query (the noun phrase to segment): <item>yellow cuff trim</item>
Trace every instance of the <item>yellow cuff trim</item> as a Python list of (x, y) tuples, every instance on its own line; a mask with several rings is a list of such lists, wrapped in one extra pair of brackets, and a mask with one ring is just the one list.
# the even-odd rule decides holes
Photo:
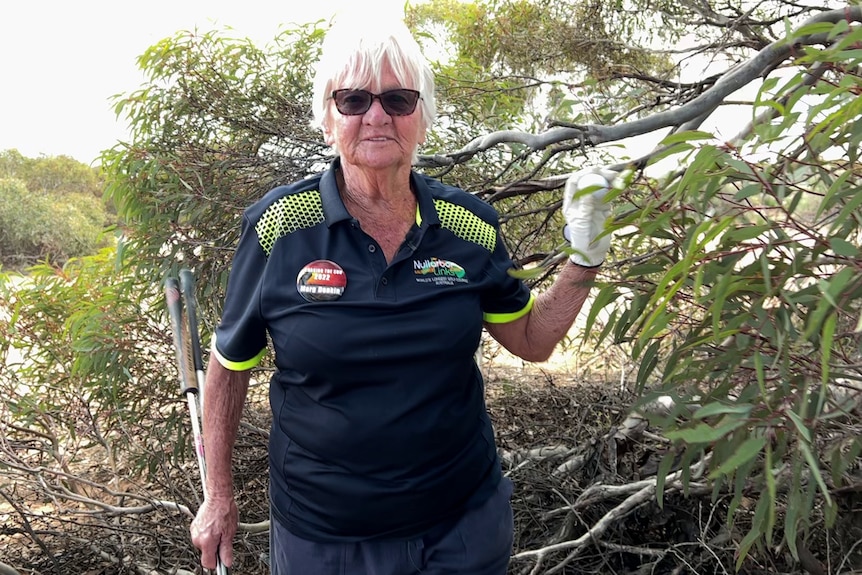
[(532, 293), (528, 302), (520, 311), (509, 313), (487, 313), (483, 314), (484, 321), (488, 323), (497, 324), (509, 323), (518, 319), (528, 314), (532, 309), (535, 301), (535, 297)]
[(240, 362), (233, 361), (226, 358), (217, 350), (216, 345), (215, 336), (213, 336), (213, 341), (211, 351), (214, 355), (217, 361), (225, 368), (231, 371), (246, 371), (258, 365), (261, 361), (267, 350), (265, 347), (254, 357), (248, 360)]

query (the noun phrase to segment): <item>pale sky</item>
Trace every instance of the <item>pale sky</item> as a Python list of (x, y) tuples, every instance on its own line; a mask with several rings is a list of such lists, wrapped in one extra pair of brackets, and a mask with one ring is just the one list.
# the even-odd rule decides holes
[[(135, 91), (144, 81), (135, 61), (149, 46), (182, 30), (212, 31), (232, 28), (232, 35), (249, 38), (261, 47), (270, 42), (286, 24), (326, 19), (346, 10), (351, 18), (368, 18), (371, 27), (385, 15), (403, 15), (405, 0), (372, 0), (362, 3), (352, 0), (288, 0), (280, 3), (267, 0), (155, 0), (133, 4), (102, 0), (45, 0), (41, 1), (0, 0), (0, 151), (15, 148), (28, 157), (67, 155), (85, 163), (94, 163), (101, 151), (128, 139), (125, 121), (116, 119), (111, 106), (111, 95)], [(732, 129), (714, 120), (704, 128), (727, 132), (722, 137), (730, 137), (741, 119), (736, 111)], [(635, 145), (642, 152), (654, 145), (658, 134), (642, 136), (646, 143)]]
[[(137, 3), (96, 0), (51, 0), (37, 1), (5, 0), (0, 7), (0, 151), (14, 148), (27, 157), (66, 155), (85, 163), (92, 163), (101, 151), (126, 138), (126, 123), (115, 119), (110, 99), (115, 94), (133, 92), (144, 81), (135, 61), (149, 46), (182, 30), (211, 31), (232, 27), (236, 36), (251, 38), (259, 47), (271, 42), (283, 25), (329, 18), (344, 6), (355, 5), (355, 0), (291, 0), (280, 2), (253, 0), (153, 0)], [(364, 3), (371, 13), (386, 10), (403, 13), (404, 0), (376, 0)]]

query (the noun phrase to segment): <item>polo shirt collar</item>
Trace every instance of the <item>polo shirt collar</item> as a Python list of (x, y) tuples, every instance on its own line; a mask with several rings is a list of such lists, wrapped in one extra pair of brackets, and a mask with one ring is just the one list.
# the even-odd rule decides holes
[[(337, 171), (340, 166), (340, 158), (335, 158), (323, 174), (320, 181), (319, 188), (326, 226), (330, 227), (339, 222), (352, 219), (343, 202), (339, 193), (337, 183)], [(416, 222), (419, 227), (439, 225), (440, 221), (433, 200), (431, 192), (427, 185), (426, 180), (411, 170), (411, 185), (417, 196), (417, 215)]]
[(330, 227), (338, 222), (353, 219), (347, 210), (343, 203), (338, 190), (337, 179), (337, 171), (340, 165), (340, 158), (336, 158), (330, 165), (329, 169), (323, 174), (319, 184), (319, 188), (324, 216), (327, 227)]
[(417, 199), (417, 215), (416, 224), (421, 228), (428, 226), (439, 226), (440, 222), (438, 213), (434, 203), (432, 194), (427, 184), (427, 180), (415, 172), (411, 170), (411, 187), (415, 191)]

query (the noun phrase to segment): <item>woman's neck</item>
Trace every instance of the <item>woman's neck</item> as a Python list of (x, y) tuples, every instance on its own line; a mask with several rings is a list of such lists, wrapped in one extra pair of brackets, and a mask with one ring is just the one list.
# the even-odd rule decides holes
[(409, 170), (406, 177), (391, 177), (381, 178), (365, 177), (354, 179), (340, 170), (337, 177), (340, 194), (347, 210), (359, 223), (363, 231), (375, 239), (381, 247), (387, 262), (391, 262), (402, 245), (407, 233), (415, 222), (417, 201), (410, 187)]
[[(343, 199), (349, 210), (353, 208), (370, 213), (378, 213), (382, 211), (389, 211), (395, 213), (403, 213), (404, 209), (415, 210), (415, 198), (410, 187), (410, 169), (394, 172), (390, 170), (380, 171), (354, 170), (342, 168), (339, 173), (339, 189)], [(358, 217), (358, 213), (353, 216)]]

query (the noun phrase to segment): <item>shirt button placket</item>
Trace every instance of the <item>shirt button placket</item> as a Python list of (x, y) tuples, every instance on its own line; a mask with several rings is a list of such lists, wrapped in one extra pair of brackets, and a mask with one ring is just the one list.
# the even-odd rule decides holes
[(389, 275), (382, 275), (378, 282), (377, 293), (377, 297), (382, 299), (391, 300), (395, 299), (395, 286)]
[(380, 251), (375, 243), (368, 243), (367, 250), (370, 255), (371, 268), (375, 271), (375, 275), (378, 277), (376, 289), (376, 297), (381, 298), (388, 299), (392, 297), (390, 282), (388, 277), (384, 275), (387, 265), (375, 255)]

